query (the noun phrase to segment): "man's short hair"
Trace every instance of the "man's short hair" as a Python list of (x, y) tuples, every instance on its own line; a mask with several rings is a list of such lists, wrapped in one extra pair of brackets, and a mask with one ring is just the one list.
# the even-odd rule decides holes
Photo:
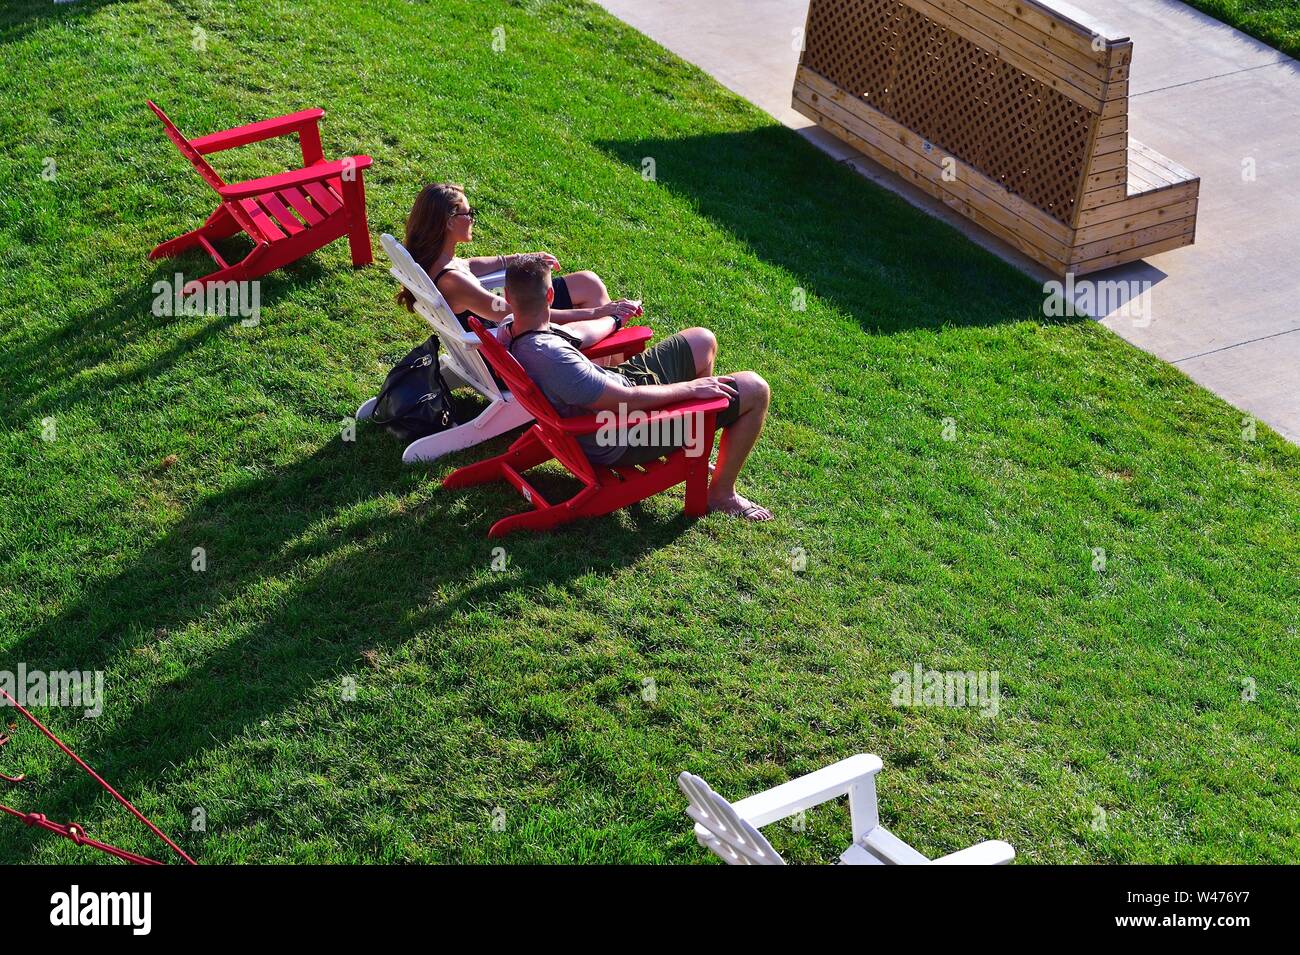
[(549, 264), (541, 255), (520, 255), (507, 266), (505, 281), (505, 290), (516, 311), (534, 312), (547, 306), (547, 291), (551, 284)]

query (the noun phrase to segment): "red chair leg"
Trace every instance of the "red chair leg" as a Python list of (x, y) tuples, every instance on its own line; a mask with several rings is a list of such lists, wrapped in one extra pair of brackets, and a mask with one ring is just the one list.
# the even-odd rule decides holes
[(353, 266), (364, 266), (373, 263), (373, 250), (368, 226), (363, 177), (361, 169), (353, 169), (354, 178), (350, 180), (344, 179), (342, 186), (345, 204), (349, 218), (349, 243)]
[(157, 246), (151, 252), (149, 258), (154, 260), (174, 257), (192, 248), (200, 247), (203, 239), (213, 242), (228, 238), (241, 231), (241, 228), (223, 207), (218, 207), (200, 227)]
[(692, 517), (702, 517), (707, 513), (708, 471), (708, 455), (696, 459), (692, 458), (688, 464), (685, 485), (685, 513)]
[(521, 473), (552, 458), (553, 454), (537, 437), (534, 426), (518, 438), (505, 453), (493, 458), (457, 469), (445, 478), (442, 486), (446, 488), (465, 487), (500, 479), (502, 475), (501, 465), (507, 464), (517, 472)]
[(508, 516), (499, 520), (493, 524), (488, 533), (489, 538), (497, 538), (516, 531), (526, 530), (533, 531), (546, 531), (585, 516), (589, 505), (599, 498), (604, 489), (598, 486), (588, 486), (570, 499), (560, 504)]
[(692, 517), (703, 517), (707, 512), (707, 496), (709, 484), (709, 472), (708, 467), (715, 437), (716, 413), (708, 413), (703, 416), (701, 425), (703, 429), (701, 453), (697, 456), (687, 458), (687, 474), (685, 482), (685, 513)]

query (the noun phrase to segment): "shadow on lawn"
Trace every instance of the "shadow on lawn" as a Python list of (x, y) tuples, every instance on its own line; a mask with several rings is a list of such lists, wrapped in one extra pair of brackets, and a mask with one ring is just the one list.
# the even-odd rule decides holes
[[(591, 571), (629, 565), (675, 539), (692, 523), (680, 513), (668, 520), (646, 518), (638, 505), (627, 511), (637, 526), (615, 519), (583, 523), (550, 535), (509, 537), (511, 572), (487, 575), (487, 582), (464, 587), (460, 582), (482, 577), (495, 543), (484, 536), (492, 521), (523, 502), (504, 484), (438, 493), (417, 508), (354, 519), (341, 513), (387, 492), (405, 496), (430, 478), (428, 469), (400, 465), (400, 445), (378, 430), (363, 427), (354, 446), (335, 440), (305, 460), (202, 500), (172, 530), (123, 571), (92, 586), (59, 616), (9, 649), (6, 657), (35, 669), (113, 670), (135, 654), (149, 656), (192, 624), (221, 619), (230, 601), (243, 596), (258, 602), (259, 609), (233, 611), (231, 621), (214, 625), (239, 634), (199, 660), (194, 640), (170, 651), (172, 664), (187, 667), (175, 680), (155, 686), (147, 699), (115, 704), (112, 672), (106, 681), (105, 708), (114, 725), (102, 733), (56, 721), (82, 756), (129, 798), (181, 762), (231, 739), (310, 693), (315, 686), (364, 671), (361, 651), (399, 648), (421, 630), (437, 630), (459, 612), (514, 591), (529, 593)], [(104, 802), (98, 787), (74, 767), (57, 761), (58, 776), (23, 794), (6, 793), (7, 801), (37, 809), (58, 820), (76, 819)], [(0, 844), (28, 854), (47, 836), (17, 827), (0, 834)], [(189, 809), (179, 805), (154, 820), (190, 850), (201, 851), (177, 823)], [(505, 438), (452, 459), (459, 464), (505, 447)], [(205, 546), (209, 569), (201, 574), (191, 569), (192, 548)], [(440, 586), (456, 590), (448, 602), (430, 604), (430, 593)], [(542, 472), (539, 484), (549, 494), (566, 478)], [(160, 850), (144, 832), (132, 845), (150, 854)], [(268, 580), (293, 588), (281, 597), (258, 587)], [(36, 733), (23, 723), (18, 736)], [(35, 737), (24, 746), (49, 745)]]
[[(191, 252), (181, 257), (158, 262), (150, 273), (122, 289), (112, 300), (82, 316), (71, 317), (48, 333), (6, 350), (0, 357), (0, 370), (6, 383), (3, 413), (16, 423), (50, 414), (70, 405), (99, 400), (114, 389), (160, 375), (178, 361), (243, 320), (236, 315), (154, 316), (155, 282), (171, 282), (178, 271), (190, 280), (213, 269), (210, 258)], [(261, 308), (265, 309), (283, 295), (299, 287), (317, 287), (331, 271), (309, 256), (261, 279)], [(183, 336), (177, 335), (160, 354), (120, 372), (82, 377), (105, 363), (120, 359), (124, 349), (167, 328), (197, 321), (202, 323)]]
[(46, 0), (6, 0), (0, 10), (0, 43), (10, 43), (20, 40), (32, 30), (49, 21), (69, 22), (104, 7), (122, 2), (122, 0)]
[[(980, 326), (1023, 320), (1050, 321), (1043, 316), (1043, 294), (1036, 282), (971, 242), (949, 226), (922, 213), (897, 196), (844, 168), (784, 126), (770, 125), (742, 131), (671, 138), (601, 141), (595, 145), (640, 174), (646, 157), (654, 158), (657, 185), (685, 196), (702, 215), (749, 246), (755, 255), (791, 273), (810, 295), (817, 295), (854, 316), (868, 332), (891, 333), (919, 327)], [(873, 291), (886, 286), (896, 309), (885, 315), (872, 307)]]

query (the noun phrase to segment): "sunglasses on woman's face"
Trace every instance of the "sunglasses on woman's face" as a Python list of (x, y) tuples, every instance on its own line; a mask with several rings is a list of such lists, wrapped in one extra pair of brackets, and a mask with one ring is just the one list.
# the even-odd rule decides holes
[(470, 206), (466, 211), (458, 211), (452, 214), (452, 217), (464, 216), (474, 220), (477, 216), (477, 211), (474, 207)]

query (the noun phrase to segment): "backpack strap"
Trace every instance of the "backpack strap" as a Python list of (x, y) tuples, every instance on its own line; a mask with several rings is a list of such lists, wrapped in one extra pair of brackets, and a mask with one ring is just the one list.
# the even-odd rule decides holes
[(512, 354), (513, 345), (519, 341), (531, 335), (551, 334), (567, 342), (575, 348), (579, 348), (581, 344), (581, 339), (569, 333), (553, 328), (548, 327), (547, 329), (532, 329), (516, 335), (512, 333), (510, 342), (506, 350)]

